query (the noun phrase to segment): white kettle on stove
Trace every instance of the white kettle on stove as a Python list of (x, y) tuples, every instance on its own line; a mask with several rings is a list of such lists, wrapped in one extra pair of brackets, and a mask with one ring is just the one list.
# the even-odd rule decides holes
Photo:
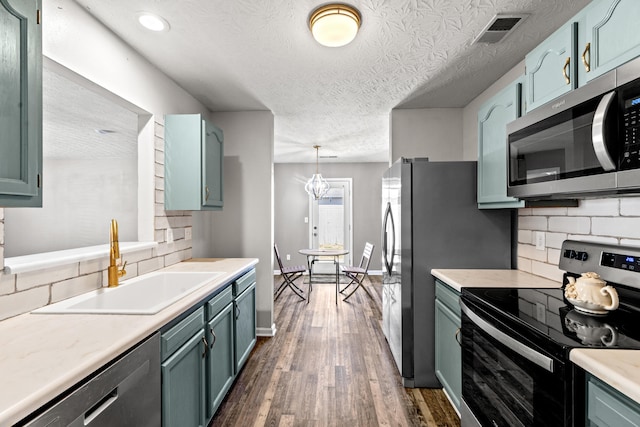
[(568, 283), (565, 288), (565, 296), (569, 302), (573, 304), (575, 308), (581, 311), (593, 314), (604, 314), (609, 311), (617, 309), (619, 304), (619, 300), (617, 292), (612, 286), (607, 285), (606, 281), (602, 280), (598, 274), (593, 272), (588, 272), (583, 274), (578, 279), (568, 276)]

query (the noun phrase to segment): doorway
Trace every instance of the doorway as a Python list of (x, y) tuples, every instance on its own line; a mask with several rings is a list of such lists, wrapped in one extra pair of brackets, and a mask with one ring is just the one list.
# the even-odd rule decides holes
[[(351, 251), (352, 241), (352, 178), (327, 178), (331, 187), (325, 196), (317, 201), (309, 195), (309, 243), (311, 248), (336, 249), (346, 249), (351, 252), (339, 259), (341, 265), (350, 265), (352, 257)], [(329, 257), (325, 260), (321, 259), (314, 264), (314, 273), (325, 274), (335, 274), (335, 267), (333, 263), (333, 257)]]

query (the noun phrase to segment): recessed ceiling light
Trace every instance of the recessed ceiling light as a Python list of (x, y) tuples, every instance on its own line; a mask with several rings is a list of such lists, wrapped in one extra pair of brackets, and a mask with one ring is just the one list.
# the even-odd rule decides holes
[(157, 15), (147, 12), (138, 12), (138, 22), (144, 27), (149, 30), (157, 32), (165, 32), (169, 30), (170, 26), (167, 20)]

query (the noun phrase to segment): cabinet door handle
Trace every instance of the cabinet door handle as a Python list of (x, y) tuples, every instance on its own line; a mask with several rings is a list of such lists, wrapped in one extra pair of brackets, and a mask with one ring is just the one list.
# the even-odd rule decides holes
[(208, 186), (205, 186), (205, 193), (206, 191), (205, 201), (208, 201), (210, 195), (210, 191)]
[(462, 344), (459, 337), (460, 335), (461, 329), (460, 327), (456, 330), (455, 334), (455, 338), (461, 348)]
[(213, 328), (214, 327), (210, 327), (210, 331), (212, 335), (213, 339), (210, 345), (210, 347), (212, 350), (214, 346), (217, 339), (217, 337)]
[(585, 68), (586, 72), (590, 72), (590, 43), (587, 43), (581, 57)]
[(205, 358), (206, 354), (208, 350), (208, 343), (206, 339), (206, 337), (202, 336), (202, 341), (204, 345), (204, 349), (202, 354), (202, 358)]
[(568, 57), (567, 58), (563, 67), (562, 72), (566, 82), (566, 84), (570, 84), (571, 82), (569, 75), (567, 73), (567, 69), (569, 68), (571, 59), (572, 58)]
[(239, 318), (240, 312), (239, 306), (236, 304), (235, 303), (236, 317), (235, 315), (236, 320)]

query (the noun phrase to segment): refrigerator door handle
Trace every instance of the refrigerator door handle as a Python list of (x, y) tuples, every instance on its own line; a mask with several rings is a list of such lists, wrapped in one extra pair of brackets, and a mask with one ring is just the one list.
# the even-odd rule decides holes
[[(391, 209), (391, 204), (387, 202), (387, 205), (384, 217), (383, 228), (383, 259), (386, 271), (389, 276), (392, 273), (393, 261), (395, 254), (395, 226)], [(389, 225), (391, 228), (391, 235), (392, 239), (391, 250), (389, 253), (388, 235), (389, 237)], [(389, 258), (389, 254), (391, 254), (391, 258)]]

